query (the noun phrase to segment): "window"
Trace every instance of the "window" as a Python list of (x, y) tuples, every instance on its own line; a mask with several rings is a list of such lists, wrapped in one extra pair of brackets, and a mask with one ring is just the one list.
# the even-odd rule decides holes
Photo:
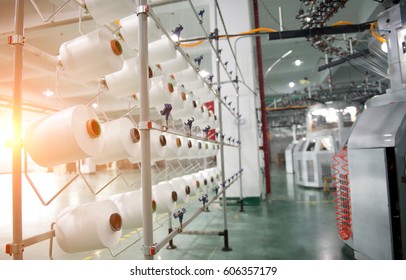
[(317, 139), (312, 139), (314, 140), (310, 140), (308, 145), (306, 151), (313, 151), (315, 150), (316, 140)]
[(333, 144), (333, 140), (331, 136), (327, 136), (329, 137), (324, 137), (320, 139), (320, 151), (333, 151), (334, 149)]

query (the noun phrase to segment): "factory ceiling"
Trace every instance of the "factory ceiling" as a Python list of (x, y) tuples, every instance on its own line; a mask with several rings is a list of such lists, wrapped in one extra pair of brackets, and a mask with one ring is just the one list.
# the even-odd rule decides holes
[[(60, 44), (95, 29), (97, 25), (89, 15), (79, 8), (78, 1), (53, 0), (25, 1), (25, 34), (27, 47), (24, 54), (24, 71), (23, 75), (24, 105), (27, 111), (50, 112), (67, 107), (73, 104), (94, 102), (94, 98), (100, 90), (100, 81), (93, 81), (84, 84), (75, 82), (61, 71), (57, 71), (57, 58)], [(335, 67), (319, 72), (318, 68), (322, 66), (328, 61), (339, 59), (340, 55), (323, 52), (315, 48), (307, 38), (299, 38), (269, 41), (267, 35), (261, 35), (262, 60), (264, 73), (273, 65), (271, 70), (264, 76), (265, 92), (269, 104), (275, 100), (279, 101), (278, 106), (282, 106), (283, 97), (292, 96), (289, 100), (293, 101), (307, 95), (309, 90), (317, 97), (322, 94), (325, 98), (337, 88), (347, 88), (355, 97), (362, 98), (358, 93), (385, 83), (385, 78), (368, 68), (368, 59), (363, 58), (343, 63)], [(278, 31), (299, 30), (305, 25), (300, 17), (305, 18), (314, 1), (284, 0), (276, 0), (270, 1), (258, 0), (260, 26)], [(13, 72), (13, 47), (7, 44), (7, 37), (13, 34), (14, 10), (14, 1), (0, 0), (0, 24), (2, 28), (0, 35), (0, 107), (10, 107), (12, 96)], [(189, 38), (203, 36), (195, 17), (188, 1), (161, 1), (173, 4), (168, 8), (156, 6), (156, 11), (164, 25), (171, 31), (180, 24), (185, 28), (182, 37)], [(380, 1), (366, 0), (350, 0), (341, 8), (326, 22), (325, 27), (341, 21), (357, 24), (376, 20), (376, 15), (384, 9)], [(369, 30), (360, 33), (340, 34), (330, 36), (328, 40), (333, 41), (332, 46), (350, 52), (350, 40), (354, 52), (365, 49), (371, 36)], [(105, 106), (107, 112), (120, 112), (132, 105), (133, 100), (127, 99), (116, 100), (113, 96), (107, 94), (99, 96), (96, 100)], [(206, 45), (187, 50), (191, 57), (209, 54), (210, 50)], [(208, 11), (209, 7), (206, 0), (192, 1), (198, 10)], [(63, 5), (63, 9), (45, 23), (41, 16), (46, 19)], [(43, 94), (48, 89), (56, 93), (51, 98)], [(208, 68), (212, 68), (210, 60), (206, 60), (202, 65)], [(276, 64), (274, 63), (290, 50), (293, 51)], [(209, 29), (209, 20), (205, 20), (202, 25)], [(125, 55), (130, 56), (135, 55), (125, 48)], [(302, 61), (299, 66), (294, 65), (296, 60)], [(291, 82), (295, 84), (291, 87), (287, 86)], [(257, 84), (253, 91), (258, 91)]]

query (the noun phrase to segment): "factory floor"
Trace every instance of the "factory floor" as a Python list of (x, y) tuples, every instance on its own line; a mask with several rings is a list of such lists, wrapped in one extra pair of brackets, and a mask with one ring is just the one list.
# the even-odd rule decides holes
[[(182, 234), (173, 239), (177, 249), (171, 250), (163, 249), (156, 255), (154, 259), (175, 260), (179, 259), (198, 260), (242, 259), (307, 260), (332, 260), (353, 259), (353, 251), (341, 241), (338, 236), (335, 221), (334, 196), (333, 191), (328, 194), (324, 193), (322, 189), (309, 189), (294, 185), (293, 174), (286, 174), (284, 167), (272, 166), (271, 170), (272, 186), (272, 194), (262, 199), (259, 205), (244, 205), (244, 212), (240, 212), (240, 206), (230, 201), (227, 206), (227, 221), (231, 251), (223, 252), (224, 241), (223, 237), (214, 235), (207, 236)], [(25, 238), (48, 230), (57, 213), (67, 205), (89, 200), (92, 196), (89, 191), (83, 192), (79, 188), (68, 190), (61, 200), (65, 203), (59, 203), (58, 199), (47, 207), (41, 206), (31, 190), (24, 183), (24, 206), (23, 211), (24, 233)], [(55, 240), (52, 250), (52, 258), (57, 259), (143, 259), (141, 250), (142, 242), (142, 230), (124, 231), (119, 246), (110, 250), (104, 249), (95, 251), (70, 254), (65, 253), (59, 249)], [(0, 175), (1, 188), (0, 193), (1, 204), (0, 213), (9, 213), (0, 223), (0, 244), (3, 250), (6, 243), (11, 242), (12, 233), (10, 192), (11, 180), (9, 175)], [(224, 229), (224, 220), (221, 200), (209, 206), (210, 212), (202, 214), (188, 226), (187, 230), (220, 231)], [(49, 259), (49, 242), (45, 241), (26, 248), (24, 254), (24, 259)], [(154, 224), (154, 242), (159, 242), (166, 234), (168, 230), (167, 214), (161, 214), (156, 216)], [(191, 214), (201, 205), (195, 198), (195, 202), (188, 206), (187, 214)], [(5, 260), (11, 257), (0, 251), (0, 259)], [(118, 182), (116, 186), (106, 192), (113, 192), (123, 183)], [(103, 178), (92, 178), (91, 180), (102, 182)], [(175, 228), (178, 224), (177, 220), (173, 221)], [(42, 192), (47, 188), (42, 185)], [(38, 206), (40, 210), (34, 211)]]
[[(333, 190), (328, 194), (324, 193), (322, 189), (310, 189), (301, 187), (294, 184), (292, 174), (286, 174), (284, 167), (272, 166), (271, 172), (272, 184), (272, 194), (266, 197), (259, 206), (244, 206), (244, 212), (240, 212), (240, 205), (228, 205), (228, 217), (229, 245), (233, 251), (225, 252), (221, 251), (224, 245), (224, 238), (213, 236), (180, 236), (174, 239), (179, 248), (175, 250), (164, 250), (157, 257), (164, 259), (236, 259), (241, 260), (245, 259), (303, 260), (343, 260), (354, 259), (353, 252), (338, 236), (336, 222)], [(221, 210), (214, 214), (209, 214), (207, 218), (202, 217), (200, 226), (190, 225), (194, 228), (202, 228), (208, 225), (210, 229), (221, 229), (223, 225), (223, 218)]]

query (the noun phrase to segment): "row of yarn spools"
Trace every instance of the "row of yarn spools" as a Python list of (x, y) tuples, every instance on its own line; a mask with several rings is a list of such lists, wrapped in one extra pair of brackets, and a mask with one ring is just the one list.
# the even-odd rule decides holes
[[(122, 43), (136, 52), (138, 45), (138, 18), (135, 14), (120, 20), (120, 30), (117, 35), (104, 26), (62, 44), (59, 49), (59, 59), (65, 73), (75, 82), (84, 83), (94, 80), (103, 78), (108, 89), (107, 93), (119, 99), (130, 97), (139, 100), (140, 96), (140, 86), (139, 55), (124, 59)], [(180, 52), (176, 50), (172, 41), (165, 35), (161, 35), (161, 32), (152, 19), (148, 18), (148, 55), (150, 66), (149, 77), (147, 78), (149, 90), (149, 106), (159, 112), (164, 104), (172, 104), (171, 116), (175, 119), (180, 119), (185, 122), (192, 116), (195, 120), (195, 124), (202, 128), (208, 125), (212, 128), (216, 127), (214, 114), (205, 108), (204, 103), (216, 99), (210, 87), (189, 63), (189, 62)]]
[[(142, 218), (143, 212), (142, 193), (142, 189), (116, 194), (108, 199), (65, 208), (58, 214), (55, 224), (55, 237), (61, 249), (67, 253), (71, 253), (94, 250), (104, 248), (113, 248), (118, 244), (123, 230), (139, 228), (143, 226)], [(217, 168), (210, 168), (191, 174), (165, 181), (152, 186), (152, 198), (151, 205), (153, 212), (158, 214), (165, 213), (172, 213), (176, 208), (178, 203), (184, 205), (188, 205), (192, 200), (189, 198), (215, 194), (219, 188), (220, 178), (220, 173)]]
[[(86, 158), (90, 158), (95, 164), (99, 165), (119, 160), (127, 159), (133, 163), (139, 163), (141, 159), (141, 149), (140, 132), (131, 119), (124, 117), (111, 121), (100, 123), (93, 109), (84, 105), (78, 105), (36, 120), (25, 129), (24, 144), (26, 151), (37, 164), (44, 167), (50, 167)], [(151, 153), (151, 163), (161, 160), (188, 159), (208, 157), (217, 155), (219, 146), (216, 142), (197, 139), (167, 132), (151, 129), (150, 133)]]

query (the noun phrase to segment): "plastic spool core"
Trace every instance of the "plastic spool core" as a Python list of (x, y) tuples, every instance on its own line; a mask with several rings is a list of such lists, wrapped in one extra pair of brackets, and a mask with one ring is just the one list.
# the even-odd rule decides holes
[(130, 131), (130, 136), (133, 143), (135, 143), (139, 142), (140, 138), (140, 133), (138, 129), (136, 128), (132, 128)]
[(101, 127), (99, 123), (96, 119), (91, 119), (86, 122), (86, 128), (87, 132), (91, 138), (98, 138), (101, 134)]
[(181, 139), (177, 137), (176, 140), (176, 144), (179, 149), (182, 145)]
[(183, 91), (179, 94), (181, 95), (181, 99), (184, 101), (186, 101), (186, 95), (184, 91)]
[(198, 149), (202, 149), (202, 143), (200, 141), (198, 144)]
[(174, 92), (174, 88), (172, 83), (168, 83), (167, 86), (168, 89), (170, 93), (173, 93)]
[(152, 207), (152, 211), (155, 212), (156, 212), (157, 206), (156, 201), (154, 200), (152, 200), (152, 205), (151, 203)]
[(122, 51), (122, 47), (119, 41), (115, 40), (111, 40), (110, 42), (110, 46), (114, 54), (118, 56), (121, 55), (122, 55), (123, 49)]
[(214, 177), (212, 176), (211, 175), (210, 180), (213, 184), (214, 182)]
[(192, 148), (192, 141), (190, 140), (188, 140), (188, 145), (189, 149)]
[(204, 181), (204, 185), (207, 185), (207, 179), (205, 177)]
[(177, 192), (176, 191), (172, 191), (171, 196), (172, 199), (175, 203), (177, 201), (178, 197)]
[(151, 67), (149, 65), (148, 70), (148, 77), (151, 78), (154, 76), (153, 73), (153, 71)]
[(200, 108), (202, 113), (204, 113), (204, 107), (202, 105)]
[(196, 187), (199, 188), (200, 188), (200, 183), (197, 179), (196, 181)]
[(166, 137), (164, 135), (160, 135), (159, 139), (160, 141), (161, 146), (166, 146), (167, 142), (166, 141)]
[(194, 108), (198, 107), (197, 106), (197, 104), (195, 100), (194, 99), (192, 103)]
[(120, 231), (122, 227), (122, 219), (121, 215), (117, 213), (114, 213), (110, 215), (109, 222), (111, 230), (115, 232)]
[(188, 196), (189, 195), (191, 191), (189, 186), (187, 184), (185, 187), (185, 192)]

